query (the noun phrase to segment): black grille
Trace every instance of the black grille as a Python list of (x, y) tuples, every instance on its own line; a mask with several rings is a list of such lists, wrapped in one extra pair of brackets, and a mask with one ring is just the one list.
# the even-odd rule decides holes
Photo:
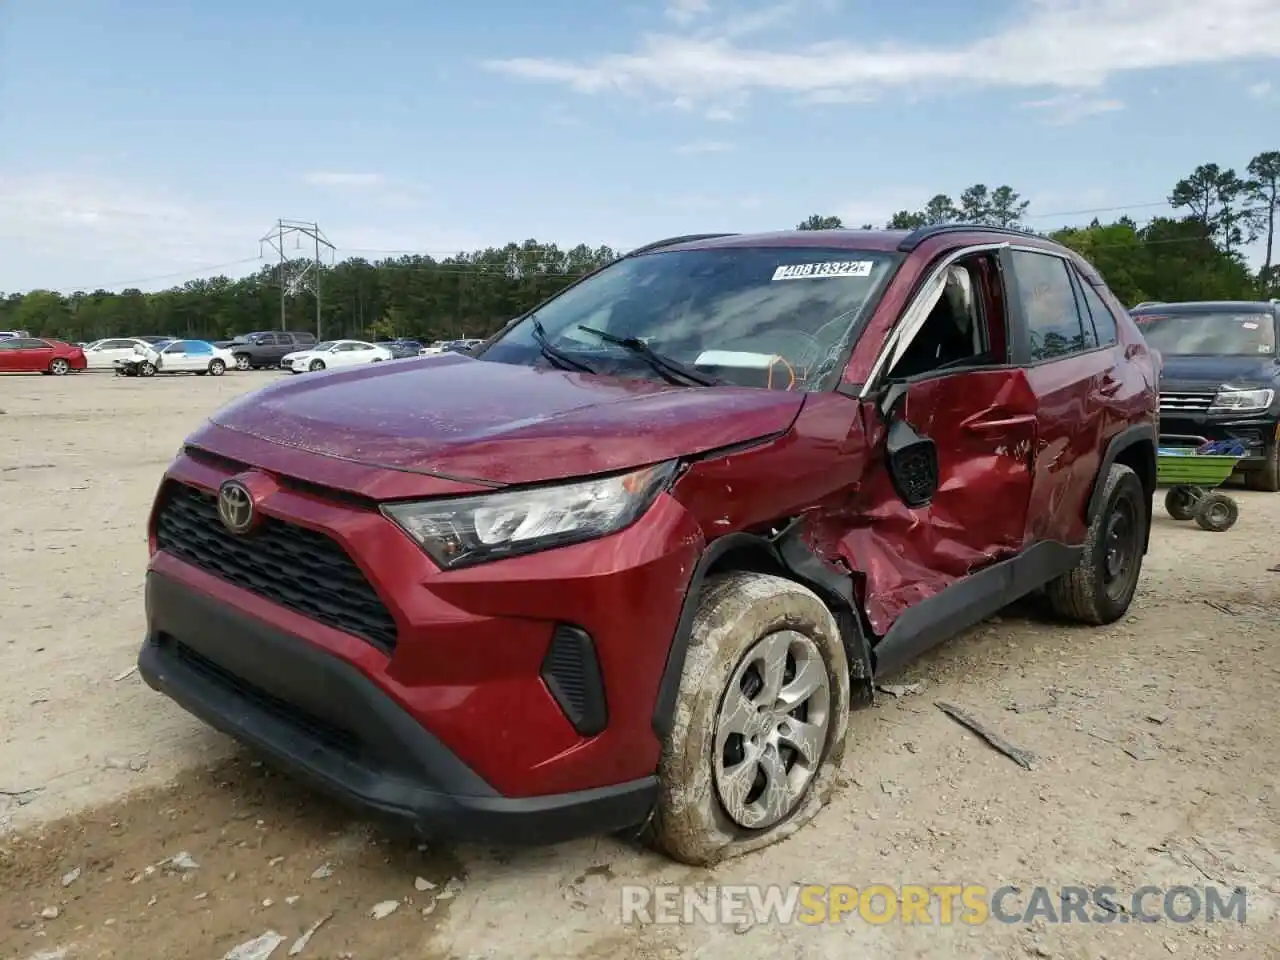
[(242, 537), (228, 533), (218, 516), (215, 496), (183, 484), (172, 483), (167, 490), (158, 515), (156, 535), (158, 549), (247, 590), (319, 622), (361, 638), (389, 654), (395, 647), (398, 633), (394, 619), (355, 563), (335, 541), (323, 534), (267, 516), (253, 533)]
[(607, 724), (607, 709), (603, 682), (592, 638), (579, 628), (561, 624), (555, 629), (551, 643), (542, 663), (541, 675), (545, 684), (572, 725), (582, 736), (593, 736), (603, 731)]
[(271, 694), (233, 674), (189, 647), (168, 637), (163, 637), (163, 642), (172, 643), (177, 657), (207, 679), (238, 695), (293, 726), (303, 733), (351, 759), (360, 759), (360, 745), (355, 735), (343, 728), (315, 716), (284, 700)]

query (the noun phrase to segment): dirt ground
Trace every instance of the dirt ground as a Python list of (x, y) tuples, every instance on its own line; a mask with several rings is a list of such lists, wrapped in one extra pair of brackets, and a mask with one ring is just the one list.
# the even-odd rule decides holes
[[(1276, 762), (1280, 691), (1280, 496), (1241, 492), (1241, 522), (1224, 535), (1171, 521), (1159, 507), (1140, 592), (1129, 618), (1105, 630), (1066, 628), (1012, 610), (940, 648), (896, 682), (922, 684), (897, 690), (853, 719), (844, 785), (816, 822), (788, 842), (711, 871), (684, 869), (614, 837), (528, 851), (425, 846), (368, 827), (267, 769), (145, 687), (130, 670), (143, 630), (144, 523), (155, 484), (185, 435), (217, 406), (277, 375), (232, 373), (223, 378), (0, 377), (0, 499), (4, 505), (0, 582), (0, 958), (218, 958), (271, 930), (286, 938), (270, 956), (375, 960), (484, 957), (620, 958), (1013, 958), (1280, 957), (1280, 775)], [(1067, 924), (875, 925), (856, 919), (817, 927), (629, 924), (619, 921), (623, 884), (748, 883), (1049, 885), (1244, 887), (1247, 922)], [(958, 704), (1040, 759), (1031, 771), (1016, 765), (934, 707), (938, 699)], [(294, 955), (295, 939), (321, 924)]]

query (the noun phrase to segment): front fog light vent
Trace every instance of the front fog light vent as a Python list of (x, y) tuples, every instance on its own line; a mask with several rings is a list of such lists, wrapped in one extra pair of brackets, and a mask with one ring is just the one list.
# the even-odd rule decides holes
[(607, 727), (607, 708), (603, 682), (593, 640), (582, 628), (561, 624), (555, 630), (541, 668), (541, 676), (548, 689), (576, 731), (583, 736), (595, 736)]

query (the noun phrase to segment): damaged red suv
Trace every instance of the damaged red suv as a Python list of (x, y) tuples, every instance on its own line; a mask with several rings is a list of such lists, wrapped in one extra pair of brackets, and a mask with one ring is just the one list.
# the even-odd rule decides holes
[(849, 710), (870, 701), (874, 680), (1021, 596), (1042, 589), (1056, 615), (1094, 625), (1116, 620), (1131, 604), (1148, 541), (1155, 472), (1158, 362), (1095, 270), (1074, 253), (1039, 236), (954, 224), (907, 232), (826, 231), (680, 237), (631, 252), (514, 321), (473, 353), (404, 360), (276, 384), (226, 406), (190, 437), (162, 480), (150, 520), (143, 677), (195, 715), (366, 810), (407, 821), (425, 835), (521, 843), (636, 827), (677, 860), (706, 865), (790, 835), (828, 799), (844, 755)]

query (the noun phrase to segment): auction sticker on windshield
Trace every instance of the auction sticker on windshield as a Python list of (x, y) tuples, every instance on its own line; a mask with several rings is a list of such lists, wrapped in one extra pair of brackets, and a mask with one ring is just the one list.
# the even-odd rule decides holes
[(833, 261), (831, 262), (807, 263), (779, 266), (772, 276), (772, 281), (796, 279), (810, 279), (840, 277), (869, 277), (873, 266), (872, 261)]

